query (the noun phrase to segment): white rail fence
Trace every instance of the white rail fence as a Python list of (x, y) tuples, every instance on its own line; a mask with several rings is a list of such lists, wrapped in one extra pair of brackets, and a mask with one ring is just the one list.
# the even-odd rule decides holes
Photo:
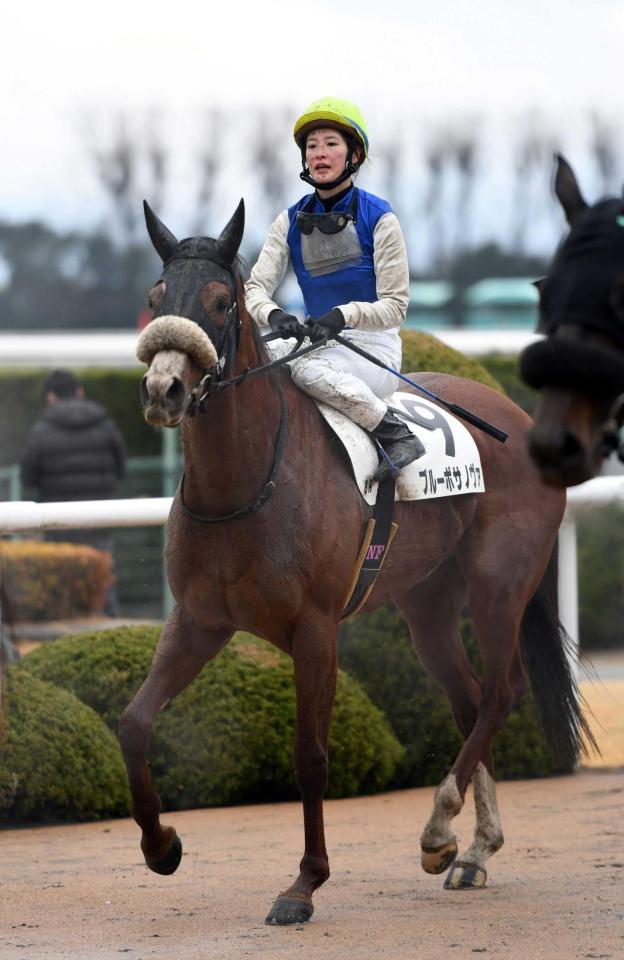
[[(55, 332), (45, 330), (26, 333), (0, 333), (0, 352), (3, 367), (24, 368), (89, 367), (139, 368), (143, 366), (136, 358), (137, 331), (123, 330)], [(530, 343), (539, 340), (542, 336), (523, 329), (479, 329), (449, 328), (435, 331), (435, 335), (450, 347), (472, 356), (482, 356), (489, 353), (516, 355)]]
[[(25, 533), (86, 527), (93, 528), (152, 526), (162, 525), (166, 522), (172, 501), (170, 497), (55, 503), (39, 503), (27, 501), (0, 502), (0, 535), (17, 535)], [(624, 476), (597, 478), (568, 491), (566, 514), (559, 535), (560, 551), (559, 574), (559, 604), (561, 621), (577, 646), (579, 640), (577, 551), (576, 518), (583, 510), (624, 500)]]

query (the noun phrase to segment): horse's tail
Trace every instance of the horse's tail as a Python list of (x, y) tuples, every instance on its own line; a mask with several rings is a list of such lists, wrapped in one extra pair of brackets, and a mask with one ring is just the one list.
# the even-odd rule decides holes
[(554, 758), (565, 769), (571, 769), (590, 746), (597, 751), (597, 745), (582, 709), (583, 702), (574, 673), (573, 663), (576, 655), (572, 641), (558, 618), (558, 549), (555, 543), (543, 580), (527, 606), (521, 626), (521, 649), (523, 661), (528, 674), (539, 719), (545, 736)]

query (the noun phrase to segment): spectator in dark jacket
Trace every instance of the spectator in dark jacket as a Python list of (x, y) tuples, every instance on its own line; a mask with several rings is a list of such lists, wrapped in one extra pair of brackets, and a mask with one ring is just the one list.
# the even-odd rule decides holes
[[(35, 488), (39, 502), (108, 499), (118, 495), (120, 480), (124, 473), (126, 455), (120, 431), (100, 404), (85, 397), (84, 389), (73, 373), (65, 370), (56, 370), (49, 374), (44, 383), (46, 409), (29, 433), (21, 463), (21, 480), (25, 487)], [(108, 530), (80, 530), (47, 531), (45, 539), (65, 542), (84, 543), (99, 549), (111, 551), (113, 538)], [(115, 592), (111, 591), (106, 610), (111, 616), (118, 613)]]

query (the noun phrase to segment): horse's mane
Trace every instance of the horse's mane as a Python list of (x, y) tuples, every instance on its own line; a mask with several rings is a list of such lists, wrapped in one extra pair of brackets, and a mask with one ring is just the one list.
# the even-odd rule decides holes
[(244, 293), (244, 285), (250, 274), (249, 268), (245, 260), (237, 253), (232, 265), (232, 270), (235, 278), (238, 310), (241, 321), (245, 319), (248, 321), (254, 343), (258, 352), (258, 356), (263, 364), (270, 360), (266, 346), (262, 338), (258, 325), (246, 308)]

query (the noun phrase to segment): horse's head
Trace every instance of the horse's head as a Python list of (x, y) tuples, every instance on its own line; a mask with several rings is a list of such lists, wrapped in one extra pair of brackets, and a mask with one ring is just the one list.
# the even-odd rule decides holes
[(163, 263), (162, 274), (149, 293), (149, 304), (155, 316), (141, 334), (137, 346), (137, 357), (150, 367), (141, 382), (141, 398), (145, 419), (152, 424), (173, 427), (180, 423), (188, 407), (191, 387), (207, 372), (227, 363), (233, 355), (239, 332), (238, 300), (241, 296), (237, 253), (244, 230), (244, 205), (242, 200), (218, 239), (192, 238), (179, 241), (144, 202), (148, 234)]
[(589, 479), (598, 472), (615, 434), (610, 412), (615, 401), (624, 390), (624, 198), (607, 198), (590, 207), (584, 200), (571, 166), (559, 155), (555, 179), (555, 193), (564, 210), (570, 231), (560, 246), (544, 280), (540, 282), (540, 320), (538, 331), (546, 334), (546, 339), (527, 348), (521, 357), (520, 372), (526, 383), (541, 391), (533, 427), (529, 434), (529, 450), (545, 482), (558, 486), (571, 486)]

